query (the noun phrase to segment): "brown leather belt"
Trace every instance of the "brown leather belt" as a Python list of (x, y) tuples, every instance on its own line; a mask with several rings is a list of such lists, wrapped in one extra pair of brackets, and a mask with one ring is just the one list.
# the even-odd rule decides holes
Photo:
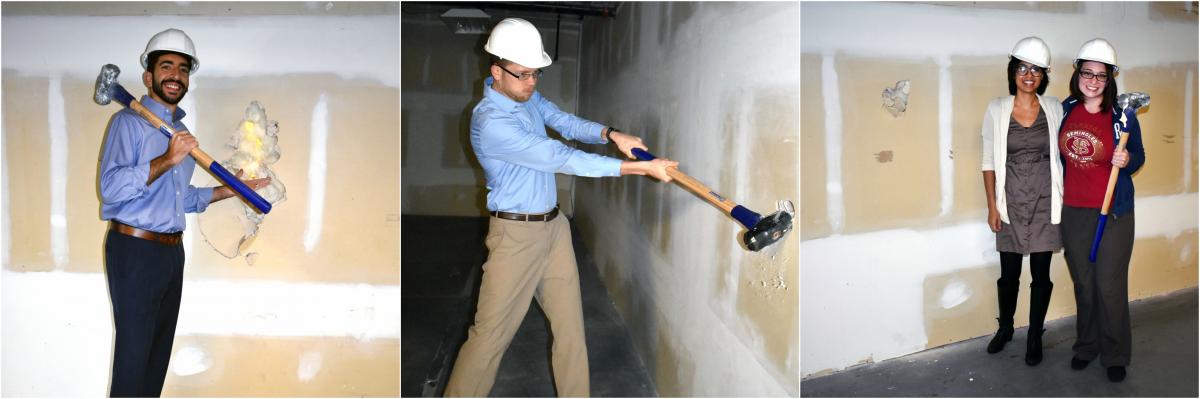
[(558, 214), (558, 209), (557, 205), (554, 209), (544, 214), (525, 214), (502, 212), (495, 211), (489, 212), (492, 216), (503, 219), (519, 221), (541, 222), (543, 221), (548, 222), (554, 219)]
[(181, 242), (182, 232), (169, 234), (158, 233), (133, 227), (116, 221), (110, 221), (110, 229), (122, 234), (138, 238), (157, 242), (166, 245), (176, 245)]

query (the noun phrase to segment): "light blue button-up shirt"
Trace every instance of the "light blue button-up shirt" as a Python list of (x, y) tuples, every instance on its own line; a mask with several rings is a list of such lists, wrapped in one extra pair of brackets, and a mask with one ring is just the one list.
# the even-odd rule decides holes
[[(199, 213), (206, 209), (212, 197), (213, 188), (198, 188), (189, 184), (196, 162), (189, 156), (147, 186), (151, 160), (162, 155), (168, 148), (169, 138), (131, 109), (124, 109), (113, 117), (107, 133), (101, 159), (100, 170), (101, 219), (118, 221), (131, 226), (160, 233), (172, 233), (184, 231), (186, 225), (184, 213)], [(140, 101), (148, 109), (164, 121), (168, 121), (176, 131), (188, 130), (182, 122), (185, 112), (178, 107), (172, 116), (167, 107), (144, 95)]]
[(549, 125), (568, 139), (590, 144), (605, 143), (602, 133), (605, 126), (561, 111), (558, 107), (535, 91), (527, 102), (518, 102), (492, 89), (493, 78), (488, 77), (485, 82), (483, 99), (474, 108), (471, 122), (470, 137), (473, 149), (484, 170), (488, 191), (487, 204), (488, 210), (530, 214), (544, 213), (553, 209), (557, 202), (555, 172), (587, 177), (619, 176), (621, 160), (589, 153), (572, 148), (548, 136), (544, 126)]

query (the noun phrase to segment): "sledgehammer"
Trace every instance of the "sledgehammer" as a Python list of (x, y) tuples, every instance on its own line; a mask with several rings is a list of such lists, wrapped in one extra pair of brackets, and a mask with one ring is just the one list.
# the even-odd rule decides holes
[[(1120, 123), (1114, 123), (1115, 130), (1121, 131), (1116, 150), (1124, 149), (1129, 136), (1126, 130), (1127, 115), (1131, 112), (1136, 114), (1137, 110), (1149, 104), (1150, 96), (1143, 92), (1132, 92), (1119, 95), (1116, 104), (1121, 110)], [(1111, 170), (1104, 197), (1093, 242), (1089, 254), (1089, 262), (1095, 262), (1106, 224), (1112, 198), (1120, 169), (1114, 165)]]
[[(175, 129), (155, 115), (139, 102), (124, 88), (116, 81), (120, 71), (116, 65), (107, 64), (102, 67), (96, 81), (94, 99), (99, 105), (106, 105), (115, 99), (122, 105), (133, 110), (170, 139), (175, 133)], [(239, 179), (199, 148), (195, 148), (190, 153), (197, 163), (207, 170), (216, 178), (234, 190), (236, 194), (254, 206), (259, 212), (266, 214), (270, 212), (272, 205), (247, 186)]]
[[(748, 230), (743, 236), (743, 242), (750, 251), (758, 251), (782, 239), (792, 227), (792, 216), (791, 201), (781, 201), (780, 210), (765, 217), (717, 194), (716, 192), (698, 181), (675, 168), (667, 168), (667, 174), (679, 185), (704, 199), (735, 219)], [(639, 160), (648, 161), (655, 159), (654, 155), (635, 147), (632, 152)]]

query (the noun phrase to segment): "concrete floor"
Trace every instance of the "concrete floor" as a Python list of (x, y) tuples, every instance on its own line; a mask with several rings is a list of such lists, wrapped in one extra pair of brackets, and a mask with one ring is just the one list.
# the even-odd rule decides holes
[[(480, 282), (481, 266), (488, 256), (483, 241), (487, 231), (487, 218), (414, 216), (402, 215), (402, 278), (401, 397), (441, 396), (454, 361), (472, 320)], [(592, 257), (573, 227), (573, 239), (579, 268), (590, 372), (591, 395), (597, 397), (614, 396), (637, 397), (656, 396), (645, 367), (635, 350), (626, 328), (600, 280)], [(550, 364), (550, 336), (547, 320), (536, 302), (531, 301), (531, 307), (501, 362), (490, 397), (546, 397), (555, 396)]]
[(1075, 316), (1047, 322), (1044, 337), (1044, 361), (1033, 368), (1024, 364), (1026, 328), (1017, 329), (1014, 338), (1002, 352), (990, 355), (985, 351), (990, 335), (948, 345), (895, 359), (856, 367), (830, 375), (802, 380), (801, 396), (1026, 396), (1047, 397), (1118, 396), (1197, 397), (1198, 378), (1197, 336), (1197, 289), (1193, 288), (1131, 303), (1132, 342), (1133, 355), (1126, 380), (1120, 383), (1109, 382), (1098, 358), (1083, 370), (1076, 371), (1069, 367), (1075, 335)]

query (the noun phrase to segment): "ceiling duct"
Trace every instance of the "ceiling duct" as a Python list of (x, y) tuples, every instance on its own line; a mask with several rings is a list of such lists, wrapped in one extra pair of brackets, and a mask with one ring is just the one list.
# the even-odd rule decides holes
[(492, 24), (490, 15), (479, 9), (467, 8), (453, 8), (440, 15), (443, 22), (456, 34), (484, 34), (488, 33)]

